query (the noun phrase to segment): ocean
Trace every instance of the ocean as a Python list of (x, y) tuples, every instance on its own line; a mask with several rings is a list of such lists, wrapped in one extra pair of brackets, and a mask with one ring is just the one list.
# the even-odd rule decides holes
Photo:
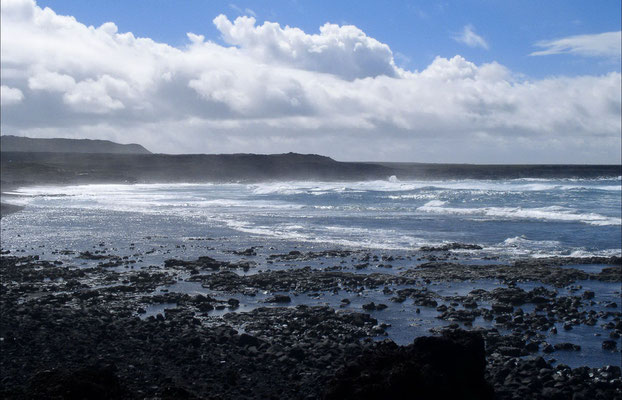
[[(451, 242), (477, 244), (493, 255), (538, 257), (551, 256), (600, 256), (621, 255), (621, 178), (582, 179), (447, 180), (443, 181), (399, 181), (393, 177), (385, 181), (341, 182), (289, 182), (213, 184), (167, 184), (44, 186), (25, 187), (12, 193), (20, 196), (12, 201), (27, 206), (28, 218), (19, 222), (22, 229), (30, 229), (27, 235), (31, 240), (46, 241), (46, 225), (55, 226), (59, 240), (79, 240), (82, 235), (74, 238), (76, 232), (92, 231), (97, 235), (106, 232), (114, 237), (125, 237), (137, 228), (147, 232), (166, 231), (166, 235), (181, 238), (219, 230), (231, 231), (242, 241), (252, 238), (389, 250), (409, 250)], [(121, 222), (127, 219), (138, 222), (133, 227)]]
[[(423, 262), (414, 258), (420, 247), (458, 243), (478, 246), (470, 249), (456, 249), (451, 252), (453, 261), (477, 264), (510, 262), (519, 258), (620, 256), (622, 252), (621, 177), (592, 179), (402, 180), (391, 177), (385, 180), (352, 182), (294, 181), (290, 182), (173, 184), (102, 184), (63, 186), (33, 186), (20, 188), (10, 193), (10, 202), (23, 205), (25, 210), (2, 218), (2, 248), (13, 253), (38, 255), (43, 259), (88, 266), (98, 262), (76, 258), (76, 252), (98, 249), (136, 261), (132, 268), (161, 268), (165, 259), (178, 258), (190, 260), (206, 255), (222, 260), (240, 260), (234, 252), (251, 247), (257, 248), (256, 267), (238, 274), (306, 266), (321, 269), (334, 265), (334, 260), (316, 259), (301, 264), (268, 262), (268, 255), (276, 253), (344, 249), (368, 251), (379, 256), (396, 256), (391, 268), (375, 265), (355, 273), (380, 273), (398, 274)], [(400, 344), (408, 343), (431, 329), (449, 323), (436, 318), (436, 310), (423, 308), (417, 314), (415, 305), (405, 302), (371, 314), (380, 321), (389, 324), (388, 336)], [(573, 341), (582, 345), (581, 352), (556, 352), (554, 358), (571, 366), (619, 364), (619, 353), (601, 350), (601, 327), (583, 326), (566, 333), (560, 326), (558, 335), (549, 339), (550, 343)], [(576, 283), (579, 288), (556, 289), (563, 296), (590, 289), (596, 291), (594, 310), (605, 310), (603, 304), (617, 301), (619, 310), (620, 284), (594, 281)], [(477, 288), (488, 290), (504, 286), (498, 280), (433, 283), (428, 287), (451, 304), (451, 295), (465, 295)], [(323, 304), (339, 308), (342, 296), (330, 292), (295, 295), (291, 304)], [(390, 296), (379, 289), (365, 289), (350, 299), (351, 307), (356, 309), (369, 300), (390, 305)], [(220, 295), (203, 288), (200, 283), (181, 281), (157, 290)], [(240, 300), (240, 312), (259, 307), (270, 293), (248, 296), (237, 293), (229, 295)], [(154, 315), (172, 305), (153, 305), (145, 315)], [(598, 265), (576, 265), (580, 269), (595, 272), (603, 267)], [(473, 326), (490, 327), (492, 323), (478, 318)], [(524, 283), (525, 290), (537, 286), (553, 287), (539, 283)], [(215, 309), (214, 317), (225, 313)]]

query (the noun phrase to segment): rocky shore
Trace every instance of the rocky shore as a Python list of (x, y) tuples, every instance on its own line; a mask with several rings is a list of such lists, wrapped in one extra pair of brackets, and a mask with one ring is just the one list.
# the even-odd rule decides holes
[[(551, 341), (557, 331), (598, 327), (603, 350), (620, 355), (622, 324), (619, 302), (601, 302), (596, 292), (579, 287), (581, 282), (621, 282), (621, 258), (587, 258), (523, 259), (510, 264), (495, 263), (473, 264), (454, 261), (451, 252), (467, 245), (434, 249), (426, 248), (397, 260), (395, 256), (348, 250), (274, 252), (257, 254), (256, 248), (230, 250), (233, 258), (226, 261), (206, 255), (196, 259), (170, 258), (147, 268), (133, 268), (144, 253), (131, 257), (116, 255), (107, 248), (64, 250), (70, 261), (34, 256), (20, 256), (3, 249), (0, 261), (1, 290), (0, 305), (0, 394), (1, 398), (202, 399), (377, 399), (381, 398), (556, 399), (622, 399), (622, 380), (620, 365), (572, 368), (554, 360), (555, 355), (579, 351), (583, 343)], [(380, 317), (403, 304), (412, 304), (417, 313), (431, 313), (438, 322), (428, 333), (400, 347), (387, 336), (393, 328)], [(479, 280), (494, 280), (501, 283), (493, 289), (475, 288), (459, 294), (440, 293), (433, 284), (441, 282), (467, 283)], [(303, 304), (301, 297), (334, 296), (337, 304)], [(379, 292), (388, 300), (363, 301), (359, 296), (369, 291)], [(604, 265), (597, 273), (582, 270), (574, 265)], [(393, 272), (390, 264), (411, 262), (413, 267)], [(202, 292), (175, 289), (179, 284), (197, 286)], [(257, 299), (254, 307), (244, 303), (247, 298)]]

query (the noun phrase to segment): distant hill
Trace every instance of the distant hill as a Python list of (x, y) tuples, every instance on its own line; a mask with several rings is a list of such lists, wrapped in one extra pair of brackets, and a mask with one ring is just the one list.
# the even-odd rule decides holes
[(0, 136), (0, 151), (5, 152), (39, 152), (62, 153), (96, 153), (119, 154), (150, 154), (152, 153), (139, 144), (120, 144), (105, 140), (75, 139), (63, 139), (59, 138), (45, 139), (22, 137), (8, 135)]
[(136, 183), (163, 182), (221, 182), (283, 180), (349, 180), (386, 179), (393, 174), (395, 170), (382, 166), (365, 163), (339, 162), (327, 157), (310, 154), (306, 155), (293, 153), (265, 155), (255, 154), (193, 154), (177, 155), (155, 154), (96, 154), (28, 152), (2, 152), (0, 178), (3, 185), (17, 186), (38, 183), (104, 183), (121, 182)]
[(486, 165), (378, 163), (340, 162), (320, 155), (287, 153), (266, 155), (258, 154), (186, 154), (178, 155), (156, 154), (99, 154), (32, 152), (3, 152), (0, 161), (0, 182), (4, 191), (11, 187), (35, 184), (136, 183), (191, 182), (244, 182), (298, 180), (312, 180), (329, 181), (387, 179), (394, 175), (399, 179), (509, 179), (524, 178), (617, 177), (622, 175), (621, 165)]

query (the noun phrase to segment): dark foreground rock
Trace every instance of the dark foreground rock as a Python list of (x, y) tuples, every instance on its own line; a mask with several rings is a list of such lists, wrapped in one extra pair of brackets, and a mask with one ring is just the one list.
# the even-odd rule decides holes
[(406, 380), (414, 370), (419, 383), (427, 382), (427, 393), (433, 393), (433, 388), (452, 387), (451, 393), (472, 393), (480, 398), (489, 398), (490, 389), (484, 382), (483, 342), (457, 336), (452, 338), (421, 338), (413, 345), (402, 348), (392, 343), (378, 343), (368, 339), (376, 322), (365, 314), (336, 313), (328, 307), (309, 307), (260, 309), (255, 312), (235, 314), (230, 322), (246, 320), (250, 333), (241, 333), (229, 325), (205, 326), (189, 313), (177, 312), (161, 317), (143, 320), (99, 307), (82, 310), (48, 304), (33, 304), (28, 308), (4, 303), (0, 329), (2, 350), (0, 392), (1, 398), (67, 398), (71, 399), (194, 398), (246, 399), (283, 398), (297, 399), (334, 398), (345, 389), (344, 384), (354, 379), (361, 389), (367, 388), (364, 379), (351, 374), (357, 368), (377, 366), (374, 392), (369, 392), (366, 398), (384, 398), (383, 393), (401, 393), (401, 384), (395, 378)]
[(113, 365), (91, 365), (72, 371), (63, 369), (47, 370), (37, 373), (32, 379), (29, 387), (27, 396), (34, 398), (43, 398), (52, 399), (56, 398), (69, 399), (94, 399), (92, 400), (120, 399), (125, 398), (131, 395), (123, 385), (116, 374), (116, 367)]
[(465, 332), (454, 332), (453, 334), (440, 337), (421, 337), (416, 339), (412, 345), (400, 347), (391, 342), (384, 342), (372, 351), (365, 354), (356, 361), (341, 369), (329, 383), (325, 395), (325, 399), (475, 399), (482, 400), (493, 399), (493, 388), (483, 379), (486, 365), (484, 342), (478, 335)]

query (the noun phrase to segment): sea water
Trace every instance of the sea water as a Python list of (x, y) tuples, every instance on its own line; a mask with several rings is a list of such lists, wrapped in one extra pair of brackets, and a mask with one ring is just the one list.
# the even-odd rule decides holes
[[(97, 234), (125, 237), (125, 232), (140, 228), (149, 234), (166, 231), (169, 236), (182, 237), (208, 231), (231, 230), (240, 238), (256, 237), (359, 248), (406, 250), (449, 242), (478, 244), (491, 254), (517, 256), (598, 256), (621, 255), (621, 179), (567, 179), (559, 180), (531, 179), (496, 180), (401, 181), (391, 178), (383, 181), (345, 182), (272, 182), (268, 183), (93, 185), (54, 187), (39, 186), (22, 188), (13, 193), (20, 196), (12, 201), (27, 206), (27, 212), (6, 220), (4, 225), (19, 224), (32, 241), (49, 233), (46, 227), (55, 226), (57, 240), (74, 240), (91, 231)], [(114, 227), (116, 217), (128, 222)], [(7, 234), (6, 245), (15, 239)], [(132, 227), (132, 220), (141, 225)]]
[[(97, 262), (76, 258), (77, 252), (104, 248), (111, 254), (134, 257), (136, 267), (161, 266), (166, 258), (194, 259), (205, 254), (221, 260), (240, 260), (232, 251), (258, 246), (257, 266), (244, 273), (251, 274), (262, 270), (294, 268), (309, 265), (315, 268), (333, 266), (340, 260), (320, 259), (296, 263), (266, 263), (266, 256), (293, 250), (316, 251), (335, 249), (361, 250), (379, 255), (413, 255), (421, 247), (456, 242), (480, 245), (482, 250), (457, 250), (452, 253), (462, 263), (508, 262), (520, 258), (559, 256), (620, 256), (622, 252), (621, 178), (583, 179), (552, 179), (401, 181), (391, 177), (386, 180), (353, 182), (295, 182), (171, 184), (40, 186), (23, 187), (12, 192), (10, 201), (25, 206), (24, 211), (2, 218), (2, 249), (23, 254), (35, 254), (44, 259), (89, 265)], [(437, 311), (423, 307), (418, 315), (412, 303), (391, 304), (390, 297), (379, 290), (369, 290), (350, 296), (351, 308), (357, 309), (368, 300), (390, 304), (388, 310), (371, 313), (381, 322), (390, 323), (389, 336), (401, 345), (447, 322), (436, 319)], [(570, 366), (619, 364), (619, 354), (599, 349), (603, 338), (593, 335), (606, 332), (598, 327), (582, 327), (565, 333), (560, 325), (558, 337), (550, 337), (550, 342), (571, 341), (583, 345), (582, 352), (557, 352), (552, 355)], [(463, 295), (476, 288), (491, 290), (502, 285), (497, 281), (436, 283), (428, 288), (444, 296)], [(580, 282), (584, 290), (596, 289), (599, 302), (616, 301), (620, 311), (620, 283)], [(320, 293), (292, 298), (292, 304), (325, 304), (337, 308), (345, 294)], [(395, 260), (391, 269), (373, 266), (355, 273), (379, 272), (397, 274), (417, 264), (415, 256)], [(240, 299), (242, 311), (265, 305), (261, 300), (269, 294), (254, 296), (231, 295)], [(205, 293), (200, 284), (181, 282), (158, 290)], [(473, 325), (488, 327), (489, 322), (479, 319)], [(62, 249), (76, 252), (72, 254), (62, 253)], [(582, 270), (594, 267), (578, 265)]]

